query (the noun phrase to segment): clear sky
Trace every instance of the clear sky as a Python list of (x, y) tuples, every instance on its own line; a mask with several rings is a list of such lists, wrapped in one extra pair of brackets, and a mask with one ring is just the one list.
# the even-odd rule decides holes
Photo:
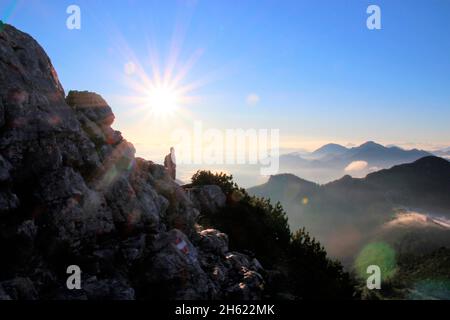
[[(66, 92), (71, 89), (95, 91), (104, 96), (116, 114), (115, 127), (123, 132), (125, 137), (136, 145), (139, 154), (150, 157), (167, 150), (169, 132), (176, 126), (192, 127), (193, 121), (202, 121), (205, 128), (280, 128), (282, 146), (286, 148), (314, 148), (325, 142), (354, 143), (373, 140), (386, 144), (392, 143), (428, 147), (450, 144), (450, 0), (399, 1), (323, 0), (305, 1), (223, 0), (143, 1), (49, 0), (0, 0), (0, 18), (30, 34), (40, 42), (51, 58)], [(154, 81), (157, 68), (174, 80), (179, 76), (178, 88), (185, 88), (180, 108), (173, 114), (163, 116), (150, 114), (137, 101), (147, 80)], [(66, 26), (66, 8), (73, 3), (81, 8), (81, 30), (69, 30)], [(380, 5), (382, 30), (368, 30), (366, 26), (368, 4)]]

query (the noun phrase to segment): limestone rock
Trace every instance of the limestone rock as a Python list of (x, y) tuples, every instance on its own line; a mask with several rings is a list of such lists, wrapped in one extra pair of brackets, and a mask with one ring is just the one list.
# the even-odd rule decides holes
[(194, 204), (200, 211), (204, 212), (215, 213), (221, 208), (225, 206), (226, 200), (226, 196), (222, 191), (219, 186), (213, 185), (207, 185), (205, 186), (200, 186), (192, 187), (187, 189), (187, 193), (189, 197)]
[(28, 278), (18, 277), (11, 280), (5, 281), (1, 283), (3, 289), (11, 299), (31, 300), (35, 300), (39, 297), (32, 281)]
[(218, 254), (223, 255), (228, 252), (228, 236), (220, 231), (213, 229), (207, 229), (200, 232), (200, 238), (199, 245), (204, 251), (211, 252)]
[[(171, 179), (163, 166), (135, 157), (135, 147), (111, 127), (114, 120), (112, 109), (100, 95), (86, 91), (70, 91), (66, 97), (50, 60), (38, 43), (29, 36), (7, 24), (0, 31), (0, 250), (2, 257), (0, 268), (0, 299), (136, 299), (155, 298), (178, 299), (223, 299), (236, 297), (255, 299), (260, 297), (264, 281), (259, 274), (260, 268), (245, 255), (228, 252), (228, 237), (219, 231), (211, 229), (201, 230), (196, 220), (202, 211), (215, 212), (225, 204), (225, 197), (218, 186), (196, 187), (186, 191)], [(68, 290), (66, 268), (75, 263), (82, 271), (82, 290)]]
[(76, 111), (81, 113), (94, 123), (101, 125), (110, 126), (113, 122), (115, 117), (110, 107), (103, 98), (99, 95), (95, 93), (86, 91), (70, 91), (67, 96), (66, 99), (67, 104), (76, 110)]

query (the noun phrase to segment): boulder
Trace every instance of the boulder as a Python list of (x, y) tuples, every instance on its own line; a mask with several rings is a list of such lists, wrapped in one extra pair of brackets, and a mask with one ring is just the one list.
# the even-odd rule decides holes
[(234, 300), (257, 300), (261, 299), (261, 295), (264, 289), (264, 285), (263, 278), (260, 274), (254, 271), (249, 270), (249, 271), (244, 272), (242, 281), (227, 288), (227, 298)]
[(210, 213), (217, 213), (219, 209), (225, 206), (226, 201), (226, 197), (218, 185), (206, 185), (204, 186), (199, 186), (191, 187), (186, 189), (187, 193), (190, 199), (194, 204), (201, 212)]
[(5, 292), (2, 285), (0, 285), (0, 300), (12, 300), (10, 296)]
[(83, 290), (86, 295), (87, 299), (92, 300), (102, 300), (106, 299), (111, 300), (135, 300), (135, 293), (134, 289), (129, 286), (123, 279), (99, 279), (95, 276), (88, 279), (83, 286)]
[(10, 171), (12, 168), (11, 164), (2, 156), (0, 154), (0, 182), (4, 182), (9, 180), (10, 178)]
[(86, 91), (69, 91), (66, 100), (67, 104), (76, 110), (76, 112), (85, 115), (88, 119), (97, 124), (101, 126), (109, 126), (113, 123), (115, 118), (113, 113), (110, 107), (103, 98), (99, 95), (95, 93)]
[(163, 288), (167, 296), (164, 298), (172, 298), (181, 300), (204, 299), (208, 298), (209, 284), (209, 280), (206, 274), (200, 265), (197, 250), (184, 233), (176, 229), (173, 229), (168, 232), (160, 234), (155, 240), (152, 247), (153, 252), (148, 262), (148, 268), (145, 279), (148, 286), (153, 287)]
[(207, 252), (211, 252), (216, 254), (223, 255), (228, 252), (228, 236), (220, 231), (213, 229), (207, 229), (200, 232), (200, 239), (198, 242), (199, 247), (203, 250)]
[[(6, 294), (4, 296), (5, 298), (9, 297), (15, 300), (19, 299), (24, 300), (35, 300), (39, 297), (37, 291), (35, 288), (33, 282), (29, 278), (25, 277), (18, 277), (13, 279), (2, 282), (1, 286)], [(0, 294), (1, 296), (1, 291)]]

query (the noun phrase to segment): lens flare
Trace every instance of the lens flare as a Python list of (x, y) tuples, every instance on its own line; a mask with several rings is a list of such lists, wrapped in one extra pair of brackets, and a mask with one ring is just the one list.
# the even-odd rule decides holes
[(385, 243), (381, 242), (375, 242), (369, 244), (362, 249), (355, 262), (355, 268), (358, 274), (362, 278), (367, 278), (367, 270), (368, 266), (373, 265), (380, 267), (381, 271), (381, 275), (382, 281), (386, 280), (390, 278), (395, 275), (397, 269), (396, 256), (395, 250), (389, 245)]

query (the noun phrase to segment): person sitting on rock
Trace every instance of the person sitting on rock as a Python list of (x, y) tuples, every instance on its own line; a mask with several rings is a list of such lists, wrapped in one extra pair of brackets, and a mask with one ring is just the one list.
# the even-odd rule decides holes
[(171, 178), (175, 180), (176, 178), (176, 166), (175, 151), (173, 147), (170, 148), (170, 153), (167, 155), (166, 156), (164, 160), (164, 165), (165, 167), (168, 171)]

